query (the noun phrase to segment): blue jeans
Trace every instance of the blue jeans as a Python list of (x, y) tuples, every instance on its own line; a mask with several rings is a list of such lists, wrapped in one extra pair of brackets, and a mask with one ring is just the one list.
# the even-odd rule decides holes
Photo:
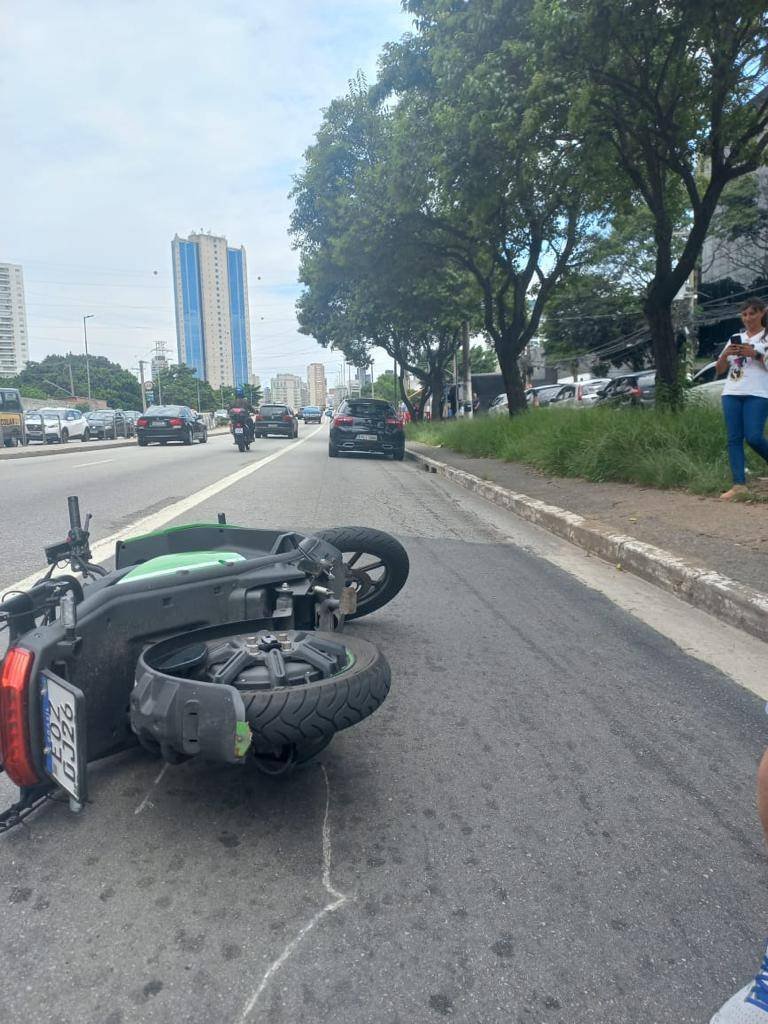
[(745, 484), (745, 457), (743, 444), (745, 440), (755, 452), (768, 462), (768, 441), (763, 434), (768, 416), (768, 398), (756, 396), (723, 395), (722, 401), (728, 440), (728, 453), (734, 484)]

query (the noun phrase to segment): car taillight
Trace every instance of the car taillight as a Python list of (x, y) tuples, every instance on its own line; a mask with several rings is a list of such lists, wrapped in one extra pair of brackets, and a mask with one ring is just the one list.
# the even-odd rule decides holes
[(642, 393), (640, 388), (638, 387), (634, 387), (630, 389), (630, 394), (635, 397), (640, 397)]
[(385, 419), (386, 426), (393, 426), (402, 430), (403, 426), (402, 420), (397, 418), (389, 417)]
[(333, 421), (333, 426), (353, 426), (353, 418), (346, 416), (336, 416)]
[(149, 422), (147, 418), (139, 417), (136, 422), (137, 427), (145, 428)]
[(11, 648), (6, 653), (0, 678), (0, 760), (10, 779), (18, 786), (32, 786), (40, 781), (31, 754), (28, 721), (28, 688), (34, 657), (31, 651), (21, 648)]
[(292, 416), (288, 415), (284, 415), (281, 419), (285, 422), (291, 422), (293, 418)]
[(183, 419), (176, 417), (169, 419), (169, 425), (174, 426), (183, 426)]

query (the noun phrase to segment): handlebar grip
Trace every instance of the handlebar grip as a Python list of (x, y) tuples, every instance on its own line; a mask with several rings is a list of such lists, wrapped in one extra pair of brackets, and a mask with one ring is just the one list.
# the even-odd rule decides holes
[(82, 527), (79, 504), (79, 500), (77, 496), (71, 496), (67, 497), (68, 505), (70, 526), (71, 530), (80, 530)]

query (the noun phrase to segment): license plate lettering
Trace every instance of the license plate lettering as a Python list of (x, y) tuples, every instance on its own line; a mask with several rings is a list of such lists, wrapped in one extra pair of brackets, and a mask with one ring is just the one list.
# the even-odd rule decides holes
[(86, 729), (84, 699), (81, 692), (64, 680), (49, 672), (43, 672), (40, 677), (45, 759), (46, 771), (50, 778), (81, 803), (85, 798), (86, 773), (85, 734)]

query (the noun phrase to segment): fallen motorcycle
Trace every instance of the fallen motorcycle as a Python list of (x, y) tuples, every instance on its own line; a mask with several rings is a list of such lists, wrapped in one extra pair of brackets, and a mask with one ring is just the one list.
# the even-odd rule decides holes
[(343, 633), (344, 621), (364, 616), (390, 601), (404, 585), (410, 567), (403, 545), (388, 534), (367, 528), (341, 527), (309, 535), (229, 525), (221, 513), (217, 523), (175, 527), (117, 542), (113, 571), (91, 563), (88, 515), (82, 524), (77, 497), (69, 497), (70, 530), (65, 541), (45, 548), (49, 572), (27, 591), (6, 593), (0, 607), (0, 620), (9, 630), (9, 646), (0, 666), (0, 768), (21, 788), (20, 799), (0, 815), (0, 831), (9, 828), (56, 791), (65, 790), (75, 811), (87, 801), (87, 764), (138, 744), (171, 764), (194, 758), (210, 762), (255, 765), (268, 774), (281, 774), (319, 754), (336, 733), (368, 717), (386, 699), (391, 676), (387, 661), (372, 642)]

